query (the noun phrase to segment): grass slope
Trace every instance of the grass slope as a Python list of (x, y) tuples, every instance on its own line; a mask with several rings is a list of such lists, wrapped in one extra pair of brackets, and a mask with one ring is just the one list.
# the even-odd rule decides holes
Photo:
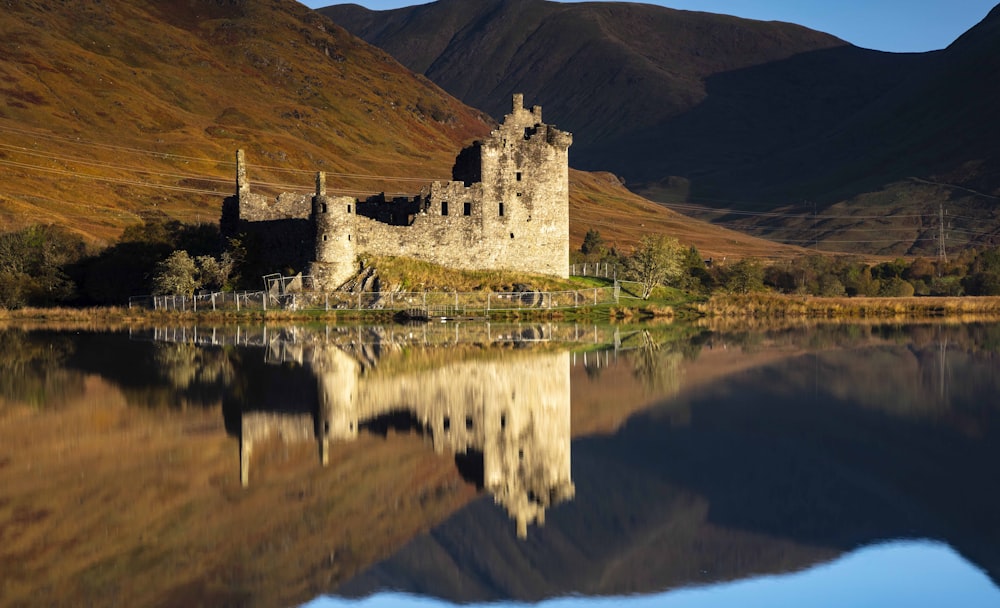
[[(448, 176), (456, 152), (464, 143), (489, 131), (489, 120), (410, 72), (386, 54), (353, 37), (323, 17), (290, 0), (251, 3), (129, 2), (117, 0), (95, 4), (81, 0), (62, 3), (56, 9), (43, 2), (18, 2), (7, 8), (0, 25), (0, 38), (6, 51), (0, 62), (0, 161), (6, 174), (0, 194), (0, 219), (5, 229), (33, 221), (66, 225), (95, 240), (112, 239), (124, 226), (144, 218), (165, 214), (187, 221), (217, 221), (222, 197), (234, 191), (234, 150), (246, 148), (252, 181), (277, 184), (275, 189), (312, 190), (313, 172), (440, 178)], [(330, 187), (374, 192), (399, 190), (406, 182), (333, 177)]]

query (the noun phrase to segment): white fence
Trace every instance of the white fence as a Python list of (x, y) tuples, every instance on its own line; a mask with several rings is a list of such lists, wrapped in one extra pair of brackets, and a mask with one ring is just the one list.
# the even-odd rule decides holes
[(570, 309), (618, 302), (620, 290), (617, 286), (552, 292), (534, 291), (510, 292), (328, 292), (300, 292), (281, 294), (261, 291), (253, 292), (218, 292), (193, 296), (169, 295), (131, 297), (128, 306), (167, 311), (270, 310), (368, 310), (409, 311), (430, 317), (471, 316), (486, 316), (492, 311), (543, 310)]

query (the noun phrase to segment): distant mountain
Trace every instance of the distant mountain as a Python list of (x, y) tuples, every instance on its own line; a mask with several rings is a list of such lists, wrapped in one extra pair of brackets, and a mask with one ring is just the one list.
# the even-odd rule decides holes
[[(621, 2), (554, 3), (541, 0), (441, 0), (428, 4), (378, 13), (350, 4), (319, 9), (339, 24), (389, 52), (467, 103), (496, 115), (509, 92), (522, 91), (558, 118), (559, 126), (578, 133), (570, 160), (578, 168), (613, 171), (632, 189), (656, 200), (744, 211), (785, 211), (800, 217), (722, 216), (721, 221), (767, 230), (778, 239), (828, 242), (828, 249), (846, 238), (866, 241), (865, 250), (882, 253), (916, 253), (934, 251), (937, 205), (945, 202), (953, 214), (975, 220), (955, 226), (952, 245), (992, 242), (993, 209), (1000, 194), (1000, 161), (994, 149), (1000, 127), (989, 107), (1000, 85), (999, 8), (945, 51), (919, 54), (892, 54), (857, 48), (832, 36), (787, 23), (763, 22)], [(891, 221), (895, 244), (886, 246), (859, 232), (871, 214), (898, 217)], [(823, 225), (811, 215), (820, 211), (830, 216)]]
[[(382, 191), (412, 193), (430, 181), (449, 178), (456, 154), (473, 139), (484, 136), (493, 126), (493, 121), (327, 19), (292, 0), (266, 2), (185, 2), (68, 0), (55, 5), (38, 2), (15, 2), (6, 7), (0, 22), (0, 170), (0, 231), (35, 223), (64, 225), (99, 245), (115, 239), (126, 226), (164, 216), (188, 222), (217, 222), (222, 199), (235, 189), (235, 149), (245, 148), (254, 189), (270, 191), (312, 191), (315, 171), (327, 171), (328, 190), (367, 195)], [(708, 255), (773, 252), (774, 246), (674, 214), (654, 216), (650, 203), (626, 191), (615, 178), (573, 172), (571, 238), (578, 246), (588, 228), (598, 227), (622, 248), (656, 226), (669, 225)], [(493, 107), (509, 108), (510, 95), (503, 95)], [(548, 120), (559, 121), (558, 108), (551, 109)]]

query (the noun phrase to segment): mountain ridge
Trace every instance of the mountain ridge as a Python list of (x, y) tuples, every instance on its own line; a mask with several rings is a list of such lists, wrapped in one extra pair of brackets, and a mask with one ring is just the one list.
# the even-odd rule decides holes
[[(559, 115), (561, 128), (580, 131), (572, 163), (581, 169), (610, 171), (622, 177), (631, 190), (663, 203), (701, 206), (698, 216), (787, 242), (806, 242), (841, 250), (839, 243), (861, 241), (863, 252), (889, 255), (937, 253), (929, 227), (906, 219), (924, 215), (932, 223), (940, 204), (947, 203), (954, 215), (972, 218), (952, 227), (950, 247), (998, 244), (993, 202), (1000, 199), (1000, 161), (990, 144), (1000, 133), (988, 105), (998, 94), (997, 8), (945, 50), (922, 53), (888, 53), (858, 48), (829, 35), (788, 24), (756, 21), (628, 3), (587, 2), (562, 5), (541, 0), (493, 1), (460, 4), (445, 1), (377, 13), (356, 7), (331, 6), (319, 10), (370, 42), (379, 45), (466, 102), (496, 113), (484, 97), (518, 89)], [(891, 227), (884, 242), (866, 236), (866, 219), (874, 215)], [(499, 62), (479, 52), (480, 46), (517, 46)], [(433, 45), (421, 23), (441, 23)], [(821, 216), (814, 222), (802, 222), (799, 217), (773, 218), (775, 214)]]
[[(495, 124), (486, 114), (462, 104), (423, 76), (415, 75), (385, 52), (369, 45), (317, 13), (291, 0), (217, 3), (68, 0), (55, 9), (43, 2), (12, 2), (0, 23), (0, 40), (10, 52), (0, 59), (0, 167), (7, 173), (0, 194), (0, 223), (5, 231), (36, 223), (61, 225), (99, 247), (113, 241), (129, 225), (167, 219), (214, 224), (219, 217), (222, 199), (235, 191), (235, 150), (245, 149), (252, 188), (265, 193), (313, 191), (315, 171), (326, 171), (329, 191), (365, 196), (381, 192), (410, 194), (431, 181), (449, 178), (457, 153), (472, 140), (484, 137)], [(601, 206), (614, 209), (614, 242), (624, 249), (648, 230), (634, 216), (648, 216), (649, 203), (625, 190), (618, 181), (574, 172), (571, 206), (573, 216), (601, 221)], [(658, 220), (677, 227), (708, 255), (733, 255), (733, 241), (752, 246), (745, 255), (775, 251), (774, 245), (674, 215)], [(592, 225), (571, 222), (571, 241), (576, 247)]]

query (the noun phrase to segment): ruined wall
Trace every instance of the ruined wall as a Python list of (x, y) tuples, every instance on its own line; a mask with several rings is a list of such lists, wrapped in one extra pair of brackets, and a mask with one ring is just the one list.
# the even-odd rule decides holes
[(259, 265), (273, 272), (289, 268), (301, 271), (307, 267), (314, 258), (316, 230), (312, 217), (313, 211), (313, 195), (284, 192), (273, 197), (252, 192), (247, 176), (247, 168), (243, 151), (239, 150), (236, 155), (237, 169), (236, 195), (225, 200), (220, 221), (220, 231), (225, 238), (242, 236), (250, 257)]
[(358, 254), (410, 257), (453, 268), (476, 270), (507, 270), (567, 277), (569, 272), (568, 150), (573, 136), (541, 122), (541, 107), (524, 108), (522, 95), (514, 95), (511, 112), (486, 140), (474, 144), (459, 153), (452, 173), (456, 181), (431, 183), (416, 198), (387, 203), (375, 196), (361, 203), (355, 198), (327, 196), (324, 175), (318, 173), (315, 196), (284, 194), (272, 199), (250, 192), (242, 150), (237, 154), (237, 195), (235, 201), (227, 200), (223, 210), (223, 229), (231, 225), (263, 236), (271, 254), (295, 261), (294, 268), (302, 270), (307, 263), (317, 286), (331, 291), (356, 274)]
[(453, 173), (458, 181), (434, 183), (424, 189), (413, 203), (398, 204), (398, 212), (390, 217), (373, 217), (374, 213), (361, 211), (362, 203), (328, 199), (318, 193), (313, 207), (317, 229), (317, 252), (313, 275), (327, 279), (318, 283), (330, 289), (354, 275), (356, 254), (411, 257), (450, 267), (473, 270), (501, 269), (566, 277), (569, 271), (568, 152), (572, 136), (541, 122), (541, 108), (524, 109), (520, 95), (514, 95), (512, 111), (486, 141), (477, 143), (459, 153)]

